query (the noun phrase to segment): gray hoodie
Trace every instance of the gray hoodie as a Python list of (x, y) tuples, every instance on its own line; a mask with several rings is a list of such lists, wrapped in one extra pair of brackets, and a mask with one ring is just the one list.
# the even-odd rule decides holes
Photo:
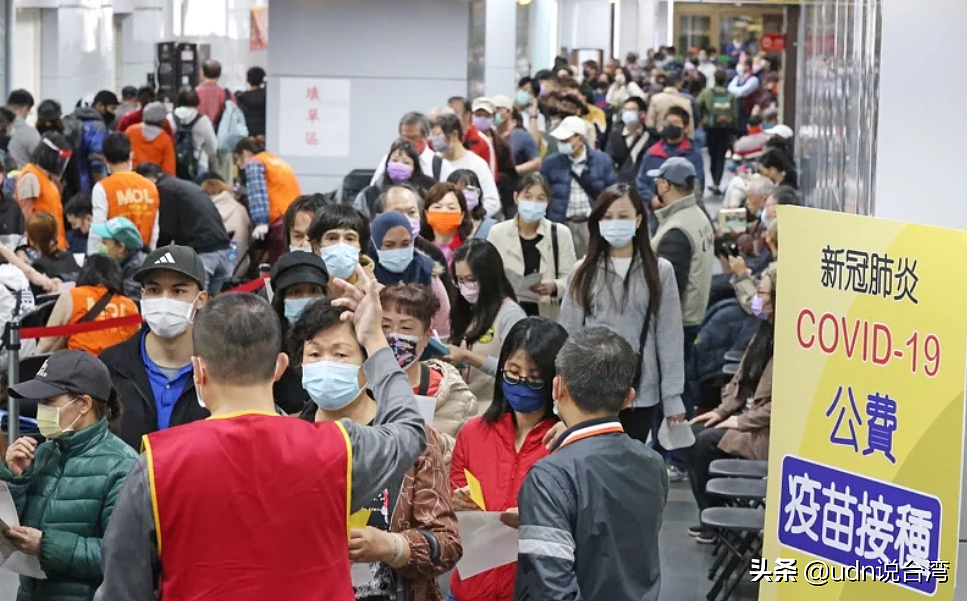
[[(683, 322), (681, 306), (673, 267), (666, 259), (658, 259), (658, 264), (661, 288), (661, 301), (657, 314), (652, 317), (643, 354), (641, 380), (636, 387), (637, 395), (630, 406), (638, 408), (650, 407), (662, 402), (665, 415), (674, 415), (686, 412), (681, 398), (684, 388)], [(640, 345), (640, 338), (649, 304), (649, 293), (643, 270), (637, 260), (629, 274), (630, 280), (627, 298), (624, 293), (624, 279), (614, 271), (609, 259), (599, 262), (592, 298), (592, 312), (586, 313), (569, 292), (564, 295), (559, 318), (561, 325), (570, 333), (584, 326), (605, 326), (622, 336), (637, 350)], [(580, 259), (575, 265), (567, 285), (568, 290), (584, 259)]]

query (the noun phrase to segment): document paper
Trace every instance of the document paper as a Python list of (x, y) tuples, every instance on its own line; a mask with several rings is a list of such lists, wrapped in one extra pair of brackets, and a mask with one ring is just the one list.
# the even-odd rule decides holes
[(500, 522), (501, 512), (472, 512), (456, 512), (459, 524), (459, 530), (463, 546), (463, 556), (457, 565), (461, 578), (466, 579), (485, 571), (517, 561), (518, 551), (518, 531)]
[[(15, 546), (0, 534), (0, 569), (8, 570), (21, 575), (41, 579), (46, 579), (46, 575), (41, 568), (38, 557), (29, 556), (16, 550)], [(19, 526), (20, 524), (15, 505), (6, 483), (0, 482), (0, 532), (4, 531), (13, 526)]]

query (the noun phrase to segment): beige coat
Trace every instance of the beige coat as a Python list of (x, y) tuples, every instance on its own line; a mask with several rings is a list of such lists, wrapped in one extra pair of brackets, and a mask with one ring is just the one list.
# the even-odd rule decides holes
[(717, 446), (727, 453), (755, 460), (768, 460), (773, 384), (773, 361), (770, 360), (764, 370), (752, 399), (751, 405), (746, 409), (746, 399), (738, 397), (739, 383), (743, 370), (741, 365), (732, 380), (722, 391), (722, 402), (715, 411), (723, 420), (733, 415), (737, 415), (738, 427), (727, 431)]
[(675, 87), (666, 87), (663, 91), (652, 96), (649, 103), (646, 120), (646, 126), (650, 129), (655, 129), (660, 132), (664, 125), (665, 118), (669, 109), (675, 105), (687, 111), (690, 118), (686, 133), (689, 138), (694, 138), (695, 121), (690, 100), (684, 96)]
[[(541, 317), (556, 321), (559, 313), (560, 301), (566, 292), (567, 280), (573, 269), (576, 259), (572, 235), (567, 227), (542, 218), (538, 226), (538, 235), (542, 236), (537, 246), (541, 256), (540, 270), (543, 275), (542, 281), (554, 281), (557, 286), (557, 297), (543, 296), (539, 308)], [(506, 270), (520, 275), (524, 274), (524, 259), (519, 234), (517, 218), (493, 225), (486, 240), (494, 245), (500, 253)], [(555, 272), (553, 248), (551, 230), (552, 226), (557, 228), (559, 269)]]
[(456, 436), (466, 421), (477, 415), (477, 400), (462, 377), (458, 369), (448, 363), (435, 359), (431, 359), (425, 363), (432, 369), (442, 373), (442, 380), (436, 396), (436, 407), (432, 426), (437, 433), (439, 445), (447, 466), (449, 467)]

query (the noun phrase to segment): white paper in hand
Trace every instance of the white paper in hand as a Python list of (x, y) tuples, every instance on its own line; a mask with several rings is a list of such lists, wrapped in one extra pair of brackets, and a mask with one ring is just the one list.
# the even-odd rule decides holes
[(693, 445), (695, 441), (694, 435), (687, 420), (680, 423), (669, 423), (667, 419), (663, 419), (658, 432), (658, 441), (665, 450), (672, 450), (689, 447)]
[(436, 407), (436, 398), (422, 395), (414, 395), (421, 415), (426, 425), (432, 426)]
[[(41, 579), (46, 579), (46, 575), (41, 568), (38, 557), (26, 555), (20, 552), (0, 534), (0, 569), (8, 570), (21, 575)], [(3, 529), (13, 526), (19, 526), (20, 524), (15, 505), (6, 483), (0, 482), (0, 521), (4, 524)]]
[(517, 561), (518, 551), (518, 531), (503, 524), (500, 520), (501, 512), (486, 512), (471, 511), (456, 513), (459, 524), (459, 530), (463, 546), (463, 557), (457, 565), (461, 578), (469, 578), (485, 571)]

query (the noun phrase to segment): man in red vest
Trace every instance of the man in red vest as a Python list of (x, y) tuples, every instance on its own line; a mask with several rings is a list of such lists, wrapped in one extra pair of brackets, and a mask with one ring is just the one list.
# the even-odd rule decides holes
[(267, 301), (250, 294), (225, 294), (213, 299), (198, 313), (193, 330), (195, 384), (199, 400), (213, 414), (209, 419), (153, 433), (144, 438), (145, 450), (126, 480), (101, 547), (104, 580), (95, 597), (99, 601), (192, 600), (219, 601), (310, 600), (354, 601), (348, 556), (348, 517), (390, 483), (399, 481), (425, 447), (424, 425), (405, 373), (400, 369), (382, 331), (382, 314), (376, 282), (358, 269), (365, 294), (341, 281), (351, 298), (341, 301), (369, 358), (363, 366), (369, 387), (380, 401), (387, 425), (362, 427), (347, 421), (314, 424), (276, 415), (271, 387), (289, 365), (287, 355), (279, 352), (282, 344), (279, 319)]

